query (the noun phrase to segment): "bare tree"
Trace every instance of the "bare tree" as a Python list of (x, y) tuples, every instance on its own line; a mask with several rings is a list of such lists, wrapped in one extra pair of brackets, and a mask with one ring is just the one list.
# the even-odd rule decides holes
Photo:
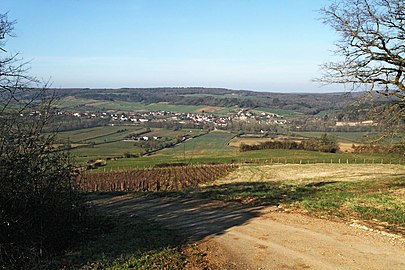
[(48, 255), (66, 246), (77, 237), (77, 228), (83, 218), (83, 210), (78, 194), (74, 188), (75, 173), (74, 168), (67, 154), (53, 149), (54, 143), (54, 136), (43, 132), (51, 114), (53, 97), (47, 93), (46, 85), (38, 88), (39, 84), (36, 79), (28, 75), (28, 65), (15, 53), (11, 53), (5, 49), (5, 41), (7, 37), (12, 36), (14, 22), (8, 20), (7, 14), (0, 14), (0, 233), (0, 269), (32, 269)]
[(389, 112), (389, 122), (403, 122), (405, 117), (405, 15), (405, 0), (338, 0), (321, 10), (324, 23), (330, 26), (340, 35), (340, 39), (336, 44), (336, 54), (340, 60), (324, 64), (322, 77), (318, 81), (330, 83), (348, 84), (355, 88), (365, 88), (373, 95), (377, 97), (385, 97), (389, 105), (384, 107), (385, 112)]
[[(9, 105), (16, 103), (22, 105), (21, 95), (21, 91), (26, 89), (36, 83), (38, 82), (34, 77), (27, 75), (28, 65), (20, 58), (18, 53), (13, 53), (9, 52), (5, 49), (6, 41), (5, 43), (6, 38), (13, 35), (13, 30), (15, 21), (9, 21), (6, 14), (0, 14), (0, 65), (0, 112), (4, 113), (6, 109), (17, 108)], [(20, 111), (26, 107), (24, 106), (19, 106)]]

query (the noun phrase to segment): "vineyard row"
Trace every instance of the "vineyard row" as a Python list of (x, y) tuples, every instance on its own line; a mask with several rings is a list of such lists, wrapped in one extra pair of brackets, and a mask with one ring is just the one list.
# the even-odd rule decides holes
[(183, 166), (179, 167), (152, 168), (144, 169), (134, 169), (122, 171), (103, 172), (85, 173), (78, 183), (81, 190), (87, 192), (127, 191), (179, 191), (194, 187), (201, 183), (211, 182), (226, 175), (237, 167), (232, 164), (215, 164), (213, 165)]

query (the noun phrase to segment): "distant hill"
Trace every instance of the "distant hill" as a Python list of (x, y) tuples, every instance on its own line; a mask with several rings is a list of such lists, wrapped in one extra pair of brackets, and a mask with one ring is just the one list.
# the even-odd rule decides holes
[(258, 107), (291, 110), (308, 115), (314, 115), (324, 111), (341, 111), (357, 102), (362, 93), (354, 92), (342, 93), (283, 93), (261, 92), (242, 90), (233, 90), (221, 88), (211, 88), (192, 87), (188, 88), (132, 88), (110, 89), (100, 89), (78, 88), (70, 89), (66, 88), (62, 89), (54, 89), (58, 96), (62, 98), (67, 97), (74, 97), (80, 99), (137, 102), (141, 102), (145, 104), (164, 102), (175, 105), (201, 105), (225, 107), (237, 106), (243, 108), (256, 108)]

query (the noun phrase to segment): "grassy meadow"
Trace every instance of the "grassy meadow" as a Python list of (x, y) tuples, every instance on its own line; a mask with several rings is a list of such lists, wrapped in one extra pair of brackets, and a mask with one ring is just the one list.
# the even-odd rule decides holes
[(213, 163), (220, 163), (233, 161), (239, 153), (238, 149), (229, 147), (227, 144), (236, 134), (225, 132), (213, 132), (194, 138), (189, 139), (172, 147), (164, 149), (150, 155), (146, 155), (138, 158), (128, 158), (111, 161), (108, 162), (106, 166), (98, 169), (103, 170), (150, 167), (157, 164), (166, 163), (185, 163), (190, 164)]
[[(209, 133), (209, 134), (181, 143), (172, 148), (168, 148), (151, 155), (137, 158), (127, 158), (107, 162), (107, 165), (98, 170), (113, 170), (120, 169), (150, 167), (157, 164), (164, 163), (183, 163), (194, 164), (231, 162), (244, 163), (278, 164), (282, 163), (293, 164), (309, 164), (318, 163), (351, 164), (355, 163), (360, 164), (374, 164), (405, 163), (405, 158), (397, 155), (385, 154), (363, 154), (341, 153), (326, 153), (314, 151), (274, 149), (240, 152), (238, 148), (229, 146), (226, 142), (230, 140), (232, 135), (228, 133)], [(212, 140), (213, 136), (221, 138), (221, 140)]]
[(159, 156), (163, 155), (178, 156), (184, 155), (190, 157), (211, 156), (213, 157), (218, 156), (222, 156), (236, 152), (226, 144), (237, 134), (226, 132), (222, 132), (218, 131), (216, 132), (211, 132), (205, 135), (192, 139), (190, 139), (183, 143), (179, 144), (172, 148), (162, 150), (156, 155)]
[(126, 141), (126, 138), (131, 135), (142, 134), (149, 137), (163, 137), (169, 140), (175, 141), (178, 137), (189, 136), (193, 137), (205, 133), (200, 130), (190, 129), (176, 130), (157, 128), (153, 128), (148, 130), (140, 126), (128, 125), (116, 125), (114, 126), (107, 126), (83, 129), (58, 133), (57, 138), (58, 142), (70, 143), (72, 147), (70, 152), (77, 162), (84, 163), (89, 160), (120, 157), (126, 154), (136, 155), (145, 153), (146, 149), (136, 146), (134, 141)]
[[(122, 158), (115, 160), (109, 160), (106, 165), (98, 170), (110, 170), (130, 168), (148, 167), (163, 163), (184, 163), (191, 164), (232, 162), (251, 163), (264, 163), (268, 164), (281, 163), (297, 164), (320, 163), (389, 163), (405, 163), (405, 158), (392, 154), (354, 154), (347, 150), (340, 153), (327, 153), (312, 151), (275, 149), (240, 152), (238, 147), (242, 143), (253, 144), (268, 140), (268, 138), (238, 138), (235, 133), (220, 131), (214, 131), (207, 133), (201, 130), (191, 129), (182, 129), (178, 130), (155, 128), (148, 130), (140, 126), (124, 125), (120, 126), (109, 126), (83, 129), (58, 133), (58, 140), (64, 142), (70, 142), (73, 147), (70, 152), (78, 163), (84, 163), (89, 160), (121, 157), (128, 154), (137, 155), (146, 153), (146, 149), (141, 147), (132, 141), (124, 141), (127, 136), (146, 132), (144, 136), (151, 136), (163, 137), (170, 141), (186, 136), (190, 138), (185, 141), (177, 144), (172, 147), (162, 149), (147, 155), (134, 158)], [(350, 150), (351, 144), (347, 141), (358, 142), (367, 134), (361, 132), (357, 133), (337, 132), (334, 133), (340, 144)], [(308, 132), (296, 134), (301, 136), (312, 137), (319, 137), (322, 133)]]
[(95, 145), (91, 145), (83, 147), (74, 148), (69, 152), (80, 162), (84, 162), (88, 160), (100, 159), (103, 158), (121, 156), (127, 153), (134, 154), (137, 154), (145, 152), (142, 148), (135, 146), (133, 142), (125, 141), (119, 141), (117, 142), (112, 142)]
[(123, 126), (119, 125), (113, 126), (104, 126), (100, 127), (88, 128), (78, 130), (61, 132), (57, 133), (57, 140), (74, 143), (81, 143), (92, 142), (97, 143), (104, 142), (108, 142), (119, 139), (123, 139), (124, 137), (133, 133), (138, 133), (146, 130), (140, 126), (133, 126), (127, 125)]

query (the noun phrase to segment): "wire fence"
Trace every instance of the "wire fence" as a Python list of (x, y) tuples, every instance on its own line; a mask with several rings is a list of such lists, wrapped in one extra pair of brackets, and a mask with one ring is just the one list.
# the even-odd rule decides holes
[(375, 158), (371, 159), (363, 158), (343, 158), (321, 159), (305, 159), (283, 158), (273, 158), (265, 160), (259, 159), (246, 159), (239, 161), (242, 163), (247, 163), (270, 164), (317, 164), (321, 163), (326, 164), (326, 163), (333, 164), (390, 164), (405, 165), (405, 159), (399, 158), (386, 158), (388, 159), (380, 158)]

